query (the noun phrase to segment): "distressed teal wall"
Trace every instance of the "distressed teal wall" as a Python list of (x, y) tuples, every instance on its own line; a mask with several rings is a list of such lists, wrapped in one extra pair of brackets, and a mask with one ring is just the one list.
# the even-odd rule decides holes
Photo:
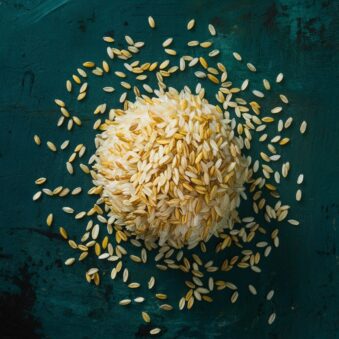
[[(139, 314), (144, 308), (151, 313), (154, 324), (163, 328), (163, 338), (338, 338), (338, 234), (336, 230), (338, 213), (338, 114), (337, 110), (338, 88), (338, 9), (334, 1), (287, 1), (252, 1), (248, 0), (212, 1), (201, 0), (183, 1), (119, 1), (18, 0), (0, 2), (0, 199), (1, 331), (10, 338), (131, 338), (142, 335), (146, 329)], [(281, 246), (264, 262), (262, 274), (246, 273), (236, 276), (245, 284), (251, 282), (260, 289), (259, 296), (251, 297), (244, 290), (235, 306), (221, 293), (213, 306), (201, 304), (190, 312), (159, 312), (154, 301), (138, 307), (120, 308), (116, 302), (129, 294), (121, 282), (113, 282), (107, 277), (99, 288), (86, 284), (83, 272), (96, 261), (90, 259), (71, 268), (64, 267), (61, 262), (73, 252), (60, 239), (56, 227), (49, 230), (43, 223), (49, 211), (59, 211), (62, 201), (44, 199), (43, 205), (31, 202), (35, 178), (50, 173), (49, 185), (53, 187), (60, 183), (74, 187), (79, 183), (85, 187), (90, 186), (83, 174), (76, 180), (64, 175), (64, 158), (52, 154), (44, 148), (39, 151), (32, 141), (33, 134), (39, 133), (45, 141), (48, 137), (59, 143), (67, 137), (66, 132), (57, 131), (55, 125), (57, 111), (52, 102), (55, 97), (64, 97), (64, 81), (82, 61), (89, 59), (98, 60), (104, 56), (105, 48), (100, 36), (111, 32), (118, 38), (127, 32), (138, 40), (145, 39), (150, 47), (145, 55), (160, 57), (158, 45), (168, 36), (173, 36), (178, 44), (183, 46), (188, 37), (184, 27), (192, 16), (198, 20), (197, 37), (207, 34), (204, 27), (211, 21), (219, 32), (216, 44), (224, 52), (221, 58), (228, 66), (232, 79), (243, 78), (247, 72), (233, 61), (230, 52), (236, 50), (258, 67), (258, 76), (272, 78), (281, 70), (285, 75), (284, 91), (292, 101), (289, 109), (298, 124), (305, 119), (310, 123), (306, 139), (295, 132), (292, 136), (292, 145), (285, 151), (293, 165), (289, 185), (282, 188), (282, 196), (293, 205), (294, 215), (303, 222), (299, 228), (284, 226), (281, 230)], [(133, 277), (142, 281), (144, 274), (158, 276), (158, 290), (168, 290), (174, 302), (183, 290), (180, 276), (173, 272), (161, 274), (153, 270), (151, 265), (142, 268), (132, 265)], [(95, 89), (83, 106), (72, 103), (82, 119), (100, 102), (108, 98)], [(303, 203), (296, 205), (293, 201), (296, 175), (302, 170), (306, 177)], [(73, 132), (72, 145), (85, 140), (92, 152), (93, 130), (82, 128)], [(55, 212), (57, 225), (68, 223), (71, 235), (80, 234), (80, 223), (73, 223), (61, 213)], [(146, 19), (149, 14), (154, 16), (159, 27), (153, 32), (147, 28)], [(273, 309), (279, 315), (273, 326), (266, 326), (267, 317)], [(66, 198), (76, 209), (90, 204), (85, 194), (75, 204)], [(272, 287), (277, 291), (272, 303), (265, 302), (265, 293)], [(188, 81), (183, 76), (174, 83), (179, 88)]]

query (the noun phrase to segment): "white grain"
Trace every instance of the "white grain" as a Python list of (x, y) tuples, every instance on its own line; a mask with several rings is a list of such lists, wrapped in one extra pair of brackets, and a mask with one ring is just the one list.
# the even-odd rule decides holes
[(104, 87), (103, 86), (103, 91), (109, 93), (111, 93), (115, 91), (114, 87), (108, 86)]
[(216, 35), (216, 31), (214, 26), (211, 24), (209, 24), (208, 27), (208, 29), (211, 35), (214, 36)]
[(281, 83), (282, 82), (284, 77), (283, 73), (279, 73), (276, 78), (276, 83)]
[(152, 335), (156, 335), (160, 333), (161, 331), (161, 329), (159, 328), (154, 328), (150, 330), (150, 334)]
[(288, 98), (284, 95), (282, 94), (279, 95), (279, 96), (282, 102), (286, 104), (290, 103), (289, 102)]
[(304, 174), (299, 174), (298, 178), (297, 179), (297, 184), (299, 185), (303, 183), (304, 179)]
[(257, 291), (255, 287), (254, 286), (250, 284), (249, 286), (248, 284), (248, 288), (251, 294), (253, 295), (257, 295)]
[(278, 107), (274, 107), (272, 110), (271, 108), (271, 113), (273, 114), (280, 113), (282, 111), (282, 107), (281, 106), (276, 106)]
[(36, 201), (37, 200), (41, 197), (42, 193), (43, 192), (39, 191), (34, 194), (32, 199), (34, 200), (32, 201)]
[(296, 201), (301, 201), (302, 197), (302, 192), (299, 188), (296, 193)]
[(72, 258), (65, 259), (67, 260), (63, 263), (67, 266), (69, 266), (74, 264), (75, 260), (75, 258), (72, 257)]
[(69, 174), (72, 174), (70, 175), (74, 174), (74, 169), (72, 163), (68, 162), (66, 162), (66, 168)]
[(241, 55), (238, 53), (237, 52), (233, 52), (233, 56), (237, 61), (241, 61), (242, 59)]
[(273, 324), (274, 320), (275, 322), (276, 317), (276, 313), (272, 313), (269, 317), (268, 319), (268, 323), (269, 325)]
[(162, 44), (163, 47), (165, 48), (171, 45), (173, 41), (173, 38), (171, 37), (169, 38), (167, 38)]
[(252, 72), (256, 72), (256, 67), (251, 63), (247, 63), (247, 68)]
[(70, 207), (64, 206), (66, 207), (62, 207), (62, 210), (66, 213), (70, 214), (74, 213), (74, 209)]
[(155, 28), (155, 21), (153, 17), (151, 16), (148, 17), (148, 22), (149, 26), (153, 29)]
[(70, 80), (67, 80), (66, 83), (66, 90), (69, 92), (73, 91), (72, 90), (72, 84)]
[(48, 148), (52, 151), (55, 152), (57, 151), (57, 149), (54, 143), (50, 141), (46, 141), (48, 142), (46, 143)]
[(125, 306), (130, 304), (131, 302), (131, 300), (129, 299), (124, 299), (119, 301), (119, 305)]
[(266, 79), (263, 79), (263, 85), (266, 90), (270, 90), (271, 88), (270, 82)]
[(266, 296), (266, 300), (270, 301), (270, 299), (271, 301), (274, 295), (274, 290), (270, 290), (267, 294)]
[(299, 221), (298, 221), (294, 219), (289, 219), (288, 222), (289, 223), (292, 225), (297, 226), (300, 224)]
[(187, 24), (187, 30), (192, 30), (194, 28), (195, 24), (195, 19), (191, 19)]
[(300, 126), (300, 133), (303, 134), (306, 132), (307, 126), (307, 122), (305, 121), (303, 121)]

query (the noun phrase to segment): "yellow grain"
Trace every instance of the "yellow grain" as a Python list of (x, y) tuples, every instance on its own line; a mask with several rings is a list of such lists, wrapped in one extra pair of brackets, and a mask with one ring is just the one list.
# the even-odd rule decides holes
[(66, 230), (62, 227), (60, 227), (59, 230), (60, 235), (66, 240), (68, 239), (68, 234)]
[(95, 67), (95, 63), (91, 61), (87, 61), (82, 64), (82, 65), (87, 68), (91, 68)]
[(80, 84), (81, 84), (81, 78), (80, 80), (79, 76), (73, 74), (72, 77), (75, 82), (75, 83)]
[(290, 139), (286, 137), (286, 138), (281, 139), (279, 143), (281, 145), (285, 145), (290, 142)]
[(148, 19), (149, 26), (153, 29), (154, 29), (156, 25), (155, 26), (155, 21), (153, 17), (151, 16), (149, 16)]
[(53, 214), (51, 213), (47, 216), (46, 223), (48, 226), (51, 226), (53, 222)]
[(194, 28), (195, 24), (195, 19), (191, 19), (187, 24), (187, 30), (192, 30)]
[(142, 315), (142, 319), (147, 323), (150, 323), (151, 321), (151, 319), (148, 313), (144, 311), (140, 314)]

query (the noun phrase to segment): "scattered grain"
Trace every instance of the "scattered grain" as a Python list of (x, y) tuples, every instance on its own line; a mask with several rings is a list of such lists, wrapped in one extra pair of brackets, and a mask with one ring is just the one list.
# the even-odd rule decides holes
[(236, 52), (233, 52), (233, 57), (238, 61), (242, 61), (242, 58), (240, 54)]
[(152, 335), (156, 335), (160, 333), (161, 331), (161, 329), (159, 328), (154, 328), (150, 330), (150, 334)]
[(276, 317), (276, 313), (272, 313), (269, 317), (268, 319), (268, 323), (269, 325), (273, 324), (274, 320), (275, 322)]
[(148, 19), (149, 26), (153, 29), (155, 28), (155, 21), (153, 17), (151, 16), (149, 16)]
[(34, 200), (32, 201), (35, 201), (39, 199), (40, 199), (40, 198), (42, 194), (42, 193), (43, 192), (39, 191), (34, 194), (32, 199)]
[(195, 24), (195, 19), (191, 19), (188, 23), (187, 26), (187, 30), (192, 30), (194, 28)]
[(284, 77), (283, 73), (279, 73), (276, 78), (276, 83), (281, 83), (282, 82)]
[(209, 24), (208, 27), (208, 29), (211, 35), (214, 36), (216, 35), (216, 31), (214, 26), (211, 24)]
[(302, 197), (302, 192), (299, 188), (296, 193), (296, 199), (297, 201), (301, 201)]
[(47, 226), (51, 226), (53, 222), (53, 214), (51, 213), (47, 216), (46, 221)]
[(167, 38), (162, 44), (163, 47), (165, 48), (171, 45), (173, 41), (173, 38), (169, 37), (171, 38)]
[(270, 290), (267, 294), (266, 296), (266, 300), (270, 301), (273, 297), (274, 295), (274, 290)]
[(305, 121), (303, 121), (300, 126), (300, 133), (303, 134), (306, 132), (307, 126), (307, 122)]
[(66, 259), (66, 260), (64, 264), (67, 266), (73, 265), (75, 261), (75, 258), (71, 257), (73, 258), (70, 258)]
[(250, 284), (249, 286), (248, 284), (248, 288), (251, 294), (256, 295), (257, 295), (257, 291), (255, 287), (254, 286)]
[(46, 143), (48, 148), (52, 151), (55, 152), (57, 151), (57, 149), (54, 143), (50, 141), (46, 141), (48, 142)]

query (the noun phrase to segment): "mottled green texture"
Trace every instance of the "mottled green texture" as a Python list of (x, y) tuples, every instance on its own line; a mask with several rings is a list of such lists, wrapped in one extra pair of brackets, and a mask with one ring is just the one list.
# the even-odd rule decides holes
[[(336, 259), (338, 240), (337, 226), (338, 208), (338, 116), (337, 111), (338, 87), (337, 83), (338, 9), (334, 1), (258, 1), (242, 0), (220, 1), (72, 1), (62, 0), (32, 1), (0, 1), (0, 167), (1, 207), (0, 211), (1, 313), (2, 332), (18, 339), (19, 327), (22, 331), (21, 337), (74, 338), (131, 338), (144, 329), (140, 314), (144, 308), (151, 313), (154, 324), (163, 328), (165, 338), (335, 338), (338, 334), (338, 273)], [(43, 146), (38, 150), (31, 140), (35, 133), (41, 134), (44, 144), (48, 137), (58, 144), (68, 137), (66, 131), (56, 131), (57, 108), (52, 104), (55, 97), (67, 98), (64, 89), (65, 80), (81, 62), (89, 58), (99, 62), (106, 53), (101, 36), (110, 32), (120, 40), (126, 31), (137, 40), (145, 39), (149, 46), (144, 56), (165, 57), (159, 51), (159, 45), (168, 36), (174, 36), (177, 49), (185, 53), (184, 44), (192, 33), (184, 30), (186, 23), (191, 17), (197, 18), (197, 37), (207, 36), (206, 25), (212, 21), (219, 33), (215, 44), (224, 52), (221, 58), (229, 67), (230, 76), (237, 84), (237, 77), (244, 78), (248, 72), (232, 60), (231, 51), (236, 50), (258, 67), (258, 76), (273, 80), (278, 71), (283, 71), (286, 78), (282, 91), (290, 98), (291, 104), (287, 111), (293, 115), (296, 125), (306, 118), (310, 124), (306, 139), (294, 130), (291, 145), (283, 152), (292, 162), (291, 176), (282, 190), (282, 197), (293, 205), (293, 215), (302, 221), (301, 227), (281, 226), (281, 246), (262, 264), (263, 274), (246, 272), (236, 275), (243, 285), (250, 282), (257, 286), (260, 295), (253, 297), (242, 287), (237, 305), (231, 305), (225, 293), (220, 293), (214, 305), (201, 304), (190, 312), (158, 312), (156, 302), (125, 308), (117, 306), (118, 300), (130, 294), (122, 284), (103, 277), (103, 284), (97, 289), (84, 281), (84, 271), (96, 262), (93, 258), (72, 268), (63, 267), (62, 261), (73, 253), (58, 236), (56, 226), (48, 230), (43, 222), (50, 210), (56, 211), (56, 225), (67, 225), (71, 235), (80, 234), (80, 224), (60, 212), (61, 200), (43, 198), (44, 203), (32, 203), (31, 198), (35, 190), (33, 179), (47, 174), (49, 188), (61, 184), (73, 187), (79, 183), (88, 188), (90, 183), (77, 167), (77, 180), (65, 174), (64, 161), (67, 155), (55, 156)], [(149, 266), (130, 265), (133, 279), (143, 281), (152, 273), (158, 277), (158, 291), (168, 290), (174, 303), (183, 291), (181, 274), (170, 272), (161, 274)], [(110, 96), (96, 89), (88, 95), (85, 105), (79, 105), (70, 99), (70, 104), (87, 126), (91, 111), (102, 100), (108, 101)], [(93, 152), (93, 130), (82, 128), (72, 132), (72, 147), (79, 141), (85, 141)], [(294, 203), (295, 181), (299, 171), (305, 172), (304, 199), (300, 204)], [(66, 197), (65, 202), (80, 211), (91, 204), (85, 194), (74, 202)], [(157, 28), (153, 33), (147, 26), (146, 17), (151, 14), (156, 18)], [(266, 326), (267, 317), (273, 309), (277, 312), (277, 319), (272, 327)], [(264, 295), (272, 287), (277, 291), (272, 303), (265, 302)], [(179, 88), (188, 81), (181, 75), (172, 84)], [(109, 265), (101, 264), (108, 273)]]

